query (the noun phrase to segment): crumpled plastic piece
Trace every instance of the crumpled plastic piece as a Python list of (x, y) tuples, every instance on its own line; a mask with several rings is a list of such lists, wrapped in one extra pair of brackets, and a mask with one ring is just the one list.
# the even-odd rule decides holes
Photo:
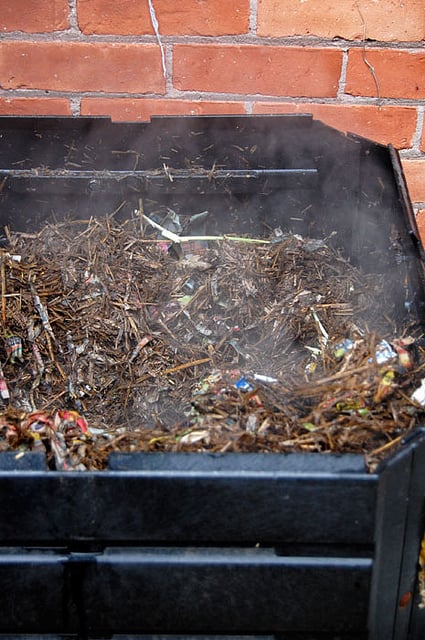
[(33, 444), (23, 442), (21, 446), (25, 446), (30, 450), (34, 448), (39, 449), (43, 446), (53, 454), (55, 470), (86, 470), (81, 461), (81, 456), (78, 452), (78, 446), (83, 444), (91, 435), (86, 421), (78, 412), (70, 410), (59, 410), (53, 413), (41, 410), (36, 410), (23, 416), (18, 429), (14, 424), (6, 425), (5, 437), (9, 439), (18, 437), (19, 433), (29, 435)]
[(13, 365), (18, 359), (21, 363), (23, 360), (23, 350), (22, 339), (17, 335), (7, 335), (5, 338), (5, 343), (6, 353), (9, 360)]

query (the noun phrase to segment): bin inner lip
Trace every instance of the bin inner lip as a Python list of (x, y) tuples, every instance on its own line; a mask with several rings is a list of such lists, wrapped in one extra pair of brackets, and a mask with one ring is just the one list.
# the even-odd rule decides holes
[(142, 170), (81, 170), (36, 168), (32, 169), (0, 169), (0, 173), (5, 176), (11, 176), (15, 178), (54, 178), (58, 179), (79, 178), (109, 178), (138, 177), (152, 179), (167, 177), (171, 181), (178, 179), (198, 179), (203, 178), (214, 179), (237, 178), (245, 179), (250, 178), (262, 178), (272, 176), (317, 175), (318, 171), (316, 168), (272, 168), (268, 169), (262, 168), (238, 169), (206, 169), (202, 168), (184, 169), (165, 167), (164, 169)]

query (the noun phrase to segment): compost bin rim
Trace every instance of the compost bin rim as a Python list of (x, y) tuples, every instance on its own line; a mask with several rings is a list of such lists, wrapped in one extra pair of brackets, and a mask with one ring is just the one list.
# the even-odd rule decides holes
[[(337, 477), (364, 482), (374, 482), (410, 448), (416, 448), (425, 441), (425, 426), (419, 426), (402, 439), (400, 448), (390, 456), (379, 461), (373, 471), (368, 470), (366, 462), (367, 454), (316, 452), (249, 453), (241, 452), (218, 453), (200, 452), (112, 452), (108, 459), (108, 466), (101, 470), (66, 471), (41, 468), (47, 459), (43, 453), (26, 451), (25, 456), (17, 459), (14, 451), (0, 451), (0, 479), (21, 476), (41, 477), (46, 475), (57, 478), (74, 477), (94, 478), (99, 476), (130, 477), (152, 476), (159, 477), (202, 477), (208, 475), (218, 478), (233, 477), (246, 478), (258, 476), (272, 479), (282, 474), (289, 478), (333, 479)], [(19, 461), (24, 457), (35, 460), (36, 468), (19, 468)], [(130, 463), (127, 467), (113, 467), (115, 457)], [(172, 465), (178, 460), (185, 460), (191, 464), (187, 467), (180, 468)], [(148, 460), (163, 463), (159, 467), (151, 466), (143, 467), (143, 463)], [(309, 462), (319, 463), (319, 467), (309, 468)], [(234, 465), (242, 463), (238, 468), (227, 468), (230, 464)], [(218, 466), (224, 462), (224, 468), (214, 468), (214, 463)], [(353, 468), (343, 467), (353, 461)], [(9, 459), (8, 467), (2, 467), (2, 461), (6, 464)], [(271, 460), (276, 465), (270, 470)], [(298, 462), (302, 462), (302, 467), (296, 468)], [(205, 461), (210, 462), (202, 469)], [(253, 460), (256, 466), (250, 466)], [(331, 468), (336, 462), (337, 468)], [(131, 467), (131, 461), (136, 463)]]

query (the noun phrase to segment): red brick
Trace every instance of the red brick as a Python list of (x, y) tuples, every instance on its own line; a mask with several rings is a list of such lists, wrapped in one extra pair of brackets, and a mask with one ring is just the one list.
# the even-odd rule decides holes
[(402, 164), (408, 187), (410, 196), (412, 202), (418, 202), (422, 203), (425, 202), (425, 158), (421, 159), (403, 159)]
[(425, 36), (425, 14), (423, 2), (419, 0), (381, 0), (377, 2), (363, 2), (359, 4), (350, 0), (304, 0), (299, 1), (289, 0), (258, 0), (258, 34), (262, 36), (281, 37), (299, 35), (311, 35), (327, 38), (341, 37), (352, 40), (364, 38), (363, 19), (365, 27), (367, 39), (386, 41), (421, 41)]
[(15, 0), (12, 2), (9, 0), (0, 0), (0, 31), (6, 32), (11, 31), (19, 31), (31, 33), (55, 31), (69, 28), (68, 15), (69, 8), (67, 0)]
[(148, 121), (152, 115), (194, 115), (217, 114), (245, 114), (244, 104), (240, 102), (198, 101), (172, 99), (122, 98), (115, 99), (99, 98), (83, 98), (81, 102), (81, 115), (108, 115), (114, 120), (135, 121), (139, 120)]
[(313, 103), (256, 102), (253, 108), (254, 113), (310, 113), (317, 119), (341, 131), (354, 133), (373, 140), (382, 144), (393, 144), (397, 149), (410, 148), (415, 131), (417, 114), (415, 107), (384, 106), (380, 108), (370, 105), (356, 105), (340, 104), (336, 105)]
[(19, 89), (24, 88), (79, 92), (83, 91), (129, 93), (164, 92), (164, 84), (159, 47), (153, 44), (82, 43), (70, 42), (29, 42), (13, 41), (0, 44), (0, 86), (5, 89)]
[(240, 94), (254, 94), (288, 96), (332, 97), (336, 96), (342, 61), (342, 52), (335, 49), (261, 46), (251, 45), (182, 45), (174, 46), (174, 85), (177, 89)]
[(41, 98), (36, 97), (32, 98), (8, 98), (0, 99), (0, 115), (11, 115), (15, 116), (22, 115), (56, 115), (61, 116), (72, 115), (69, 100), (62, 98)]
[[(213, 36), (246, 33), (249, 27), (249, 0), (183, 0), (154, 0), (153, 4), (159, 25), (159, 32), (164, 35), (206, 35)], [(111, 34), (134, 35), (149, 34), (153, 33), (151, 18), (147, 1), (132, 0), (78, 0), (78, 18), (80, 29), (87, 34)]]
[(416, 216), (416, 221), (418, 228), (419, 233), (423, 247), (425, 247), (425, 209), (419, 209)]
[(410, 52), (405, 50), (391, 49), (367, 49), (364, 53), (363, 49), (351, 49), (349, 53), (346, 80), (346, 92), (353, 95), (370, 96), (378, 96), (377, 87), (370, 69), (364, 59), (364, 54), (369, 64), (373, 66), (379, 87), (379, 93), (381, 97), (411, 99), (425, 99), (425, 51), (419, 52)]

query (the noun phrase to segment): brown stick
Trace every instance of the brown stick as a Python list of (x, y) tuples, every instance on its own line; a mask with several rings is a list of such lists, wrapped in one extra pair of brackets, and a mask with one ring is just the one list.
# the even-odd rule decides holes
[(167, 369), (160, 373), (161, 376), (167, 375), (184, 369), (192, 367), (209, 362), (212, 359), (209, 357), (205, 358), (204, 358), (184, 363), (180, 365), (173, 367)]
[(385, 451), (391, 447), (392, 447), (398, 444), (405, 436), (405, 434), (403, 434), (392, 440), (386, 443), (380, 447), (374, 450), (367, 454), (370, 458)]
[(320, 379), (316, 381), (312, 382), (310, 386), (305, 386), (299, 387), (294, 390), (297, 395), (314, 395), (318, 392), (318, 387), (322, 386), (334, 381), (350, 376), (354, 375), (360, 372), (365, 371), (370, 368), (370, 363), (359, 367), (354, 370), (347, 370), (341, 371), (333, 375)]
[(6, 311), (6, 281), (5, 260), (5, 256), (3, 252), (0, 257), (1, 259), (1, 297), (2, 317), (2, 321), (3, 327), (6, 327), (6, 322), (7, 318)]

